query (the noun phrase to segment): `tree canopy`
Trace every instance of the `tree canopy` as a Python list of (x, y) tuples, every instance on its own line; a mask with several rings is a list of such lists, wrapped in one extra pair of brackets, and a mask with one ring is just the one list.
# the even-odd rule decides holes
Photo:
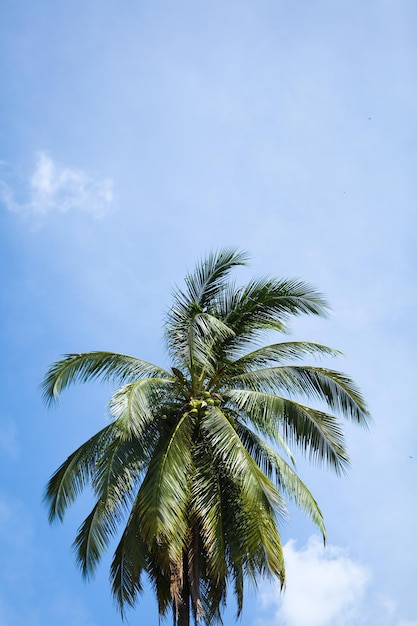
[(361, 392), (349, 377), (332, 369), (300, 363), (306, 357), (337, 356), (340, 352), (319, 343), (304, 341), (285, 341), (263, 344), (274, 333), (286, 333), (289, 318), (300, 315), (327, 316), (328, 304), (314, 288), (300, 280), (260, 277), (238, 287), (230, 278), (230, 271), (248, 261), (246, 253), (226, 248), (205, 257), (185, 279), (185, 286), (174, 293), (173, 302), (165, 321), (165, 339), (172, 367), (168, 370), (132, 356), (107, 352), (71, 354), (53, 364), (44, 378), (44, 395), (47, 403), (54, 404), (68, 385), (96, 379), (110, 380), (117, 386), (109, 402), (110, 422), (69, 456), (48, 482), (45, 496), (51, 520), (62, 520), (68, 507), (88, 484), (95, 494), (95, 506), (79, 528), (74, 544), (81, 572), (90, 577), (113, 538), (123, 528), (111, 566), (112, 591), (123, 616), (127, 606), (134, 606), (143, 588), (144, 575), (151, 581), (162, 617), (172, 608), (176, 626), (188, 625), (191, 617), (207, 625), (220, 621), (229, 588), (234, 591), (239, 615), (243, 605), (245, 580), (257, 581), (262, 576), (275, 577), (284, 585), (285, 572), (279, 525), (286, 512), (286, 500), (292, 501), (314, 521), (325, 539), (324, 519), (315, 499), (295, 471), (294, 453), (299, 450), (315, 463), (322, 463), (341, 474), (349, 463), (340, 417), (365, 426), (370, 418)]

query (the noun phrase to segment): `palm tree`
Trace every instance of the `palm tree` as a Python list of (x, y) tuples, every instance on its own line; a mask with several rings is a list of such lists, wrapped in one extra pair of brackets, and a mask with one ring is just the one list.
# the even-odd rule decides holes
[[(305, 356), (338, 355), (337, 351), (318, 343), (291, 341), (262, 345), (260, 340), (272, 331), (285, 332), (288, 317), (302, 314), (327, 315), (327, 303), (312, 287), (298, 280), (258, 278), (239, 288), (229, 281), (229, 273), (234, 267), (247, 264), (246, 253), (226, 249), (207, 256), (185, 280), (185, 288), (177, 291), (164, 328), (172, 366), (169, 371), (132, 356), (105, 352), (68, 355), (51, 366), (44, 380), (44, 395), (49, 404), (58, 400), (62, 390), (70, 384), (99, 378), (115, 382), (118, 386), (109, 403), (111, 422), (70, 455), (48, 482), (46, 493), (50, 520), (62, 520), (66, 509), (89, 483), (95, 495), (95, 505), (79, 529), (74, 544), (82, 573), (89, 578), (121, 524), (123, 528), (111, 566), (112, 591), (122, 614), (137, 602), (146, 575), (155, 590), (161, 617), (172, 608), (175, 626), (189, 626), (191, 616), (207, 625), (220, 621), (228, 589), (233, 588), (239, 615), (242, 609), (245, 579), (256, 582), (262, 576), (276, 577), (284, 585), (284, 563), (278, 523), (285, 514), (287, 497), (308, 514), (326, 538), (322, 514), (314, 498), (294, 470), (294, 460), (290, 447), (298, 448), (314, 462), (324, 462), (339, 474), (345, 470), (348, 460), (341, 425), (334, 413), (364, 425), (369, 417), (363, 397), (349, 377), (330, 369), (298, 363)], [(314, 401), (316, 408), (304, 404), (303, 398)]]

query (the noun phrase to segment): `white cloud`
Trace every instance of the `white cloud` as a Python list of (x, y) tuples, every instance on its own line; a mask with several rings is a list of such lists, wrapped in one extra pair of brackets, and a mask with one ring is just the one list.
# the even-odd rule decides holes
[(260, 612), (253, 626), (375, 626), (417, 626), (417, 621), (404, 619), (403, 607), (390, 597), (381, 594), (372, 588), (372, 572), (363, 564), (353, 560), (346, 549), (331, 545), (325, 548), (318, 537), (314, 536), (309, 539), (307, 546), (297, 550), (295, 541), (291, 540), (284, 547), (287, 578), (286, 589), (282, 594), (275, 584), (263, 584), (260, 589)]
[(76, 211), (80, 211), (90, 214), (96, 218), (101, 218), (114, 208), (115, 202), (112, 180), (107, 178), (98, 180), (93, 178), (82, 170), (63, 166), (57, 163), (45, 152), (39, 152), (36, 157), (35, 167), (27, 182), (25, 191), (26, 201), (20, 202), (15, 200), (15, 194), (9, 184), (4, 180), (0, 180), (0, 200), (8, 210), (22, 215), (40, 218), (54, 212), (66, 213)]
[(281, 594), (275, 589), (264, 589), (261, 595), (262, 604), (265, 609), (273, 607), (273, 615), (270, 619), (257, 621), (258, 626), (345, 626), (356, 624), (366, 589), (370, 580), (370, 573), (366, 567), (352, 560), (346, 551), (338, 547), (330, 546), (324, 549), (321, 541), (313, 536), (305, 549), (297, 550), (294, 541), (287, 542), (284, 550), (287, 574), (287, 584), (285, 592)]

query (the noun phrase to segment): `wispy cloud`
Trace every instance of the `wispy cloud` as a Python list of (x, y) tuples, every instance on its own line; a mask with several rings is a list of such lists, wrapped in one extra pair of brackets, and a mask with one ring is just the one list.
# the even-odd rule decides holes
[(37, 153), (34, 169), (28, 180), (24, 182), (22, 191), (23, 201), (16, 200), (16, 190), (4, 178), (0, 180), (0, 201), (10, 211), (25, 216), (41, 218), (53, 212), (66, 213), (76, 211), (81, 211), (89, 214), (96, 218), (101, 218), (110, 212), (115, 206), (115, 200), (112, 180), (107, 178), (101, 179), (95, 179), (82, 170), (61, 165), (52, 159), (50, 155), (42, 151)]

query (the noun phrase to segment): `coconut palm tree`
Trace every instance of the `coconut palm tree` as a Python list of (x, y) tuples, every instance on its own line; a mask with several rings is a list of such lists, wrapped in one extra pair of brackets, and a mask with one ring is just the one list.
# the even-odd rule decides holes
[(340, 474), (349, 463), (338, 415), (363, 425), (367, 423), (368, 413), (361, 392), (347, 376), (331, 369), (299, 364), (302, 357), (340, 354), (319, 343), (291, 341), (261, 345), (272, 332), (286, 332), (288, 318), (302, 314), (327, 315), (327, 302), (310, 286), (298, 280), (258, 278), (239, 288), (228, 277), (233, 268), (247, 263), (246, 253), (225, 249), (207, 256), (185, 280), (185, 288), (176, 292), (166, 320), (165, 336), (172, 367), (169, 371), (135, 357), (106, 352), (71, 354), (52, 365), (44, 380), (45, 399), (53, 404), (68, 385), (99, 378), (118, 384), (109, 404), (110, 422), (69, 456), (48, 482), (46, 494), (50, 520), (62, 520), (66, 509), (89, 483), (96, 497), (93, 509), (79, 528), (74, 544), (82, 574), (90, 577), (113, 537), (123, 525), (111, 567), (112, 591), (123, 616), (126, 608), (135, 604), (143, 588), (144, 575), (151, 581), (162, 617), (172, 608), (175, 626), (189, 626), (191, 618), (207, 625), (220, 621), (228, 590), (232, 588), (241, 614), (245, 579), (255, 581), (264, 576), (275, 577), (284, 585), (285, 577), (279, 522), (285, 514), (287, 498), (295, 502), (316, 524), (325, 538), (324, 519), (314, 498), (295, 472), (292, 448), (300, 449), (314, 462), (323, 462)]

